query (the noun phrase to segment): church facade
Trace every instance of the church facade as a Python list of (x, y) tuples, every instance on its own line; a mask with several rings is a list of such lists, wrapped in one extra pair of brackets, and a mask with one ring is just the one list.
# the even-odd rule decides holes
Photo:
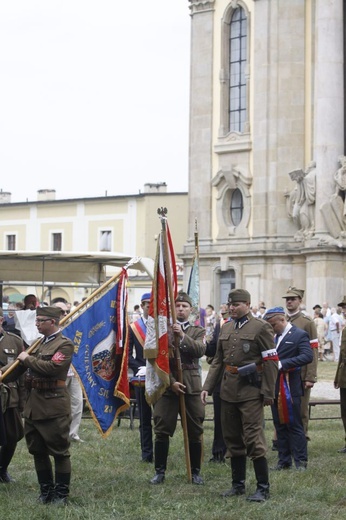
[(201, 305), (211, 302), (217, 305), (227, 300), (228, 291), (235, 286), (245, 288), (251, 293), (254, 305), (263, 300), (267, 306), (282, 304), (282, 296), (290, 285), (305, 289), (305, 302), (310, 313), (313, 305), (327, 301), (333, 305), (345, 295), (346, 201), (345, 113), (344, 106), (345, 47), (344, 0), (189, 0), (191, 20), (191, 65), (189, 185), (189, 237), (184, 247), (184, 263), (189, 267), (194, 248), (194, 232), (197, 221), (199, 242)]

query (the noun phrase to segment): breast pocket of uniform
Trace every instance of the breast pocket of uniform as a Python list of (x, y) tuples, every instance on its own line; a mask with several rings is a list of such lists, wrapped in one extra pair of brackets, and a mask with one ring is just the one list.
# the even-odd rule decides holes
[(240, 336), (240, 347), (244, 353), (244, 354), (248, 354), (255, 343), (255, 334), (246, 333), (242, 333)]
[(230, 337), (230, 332), (223, 332), (221, 331), (218, 338), (221, 341), (228, 341)]

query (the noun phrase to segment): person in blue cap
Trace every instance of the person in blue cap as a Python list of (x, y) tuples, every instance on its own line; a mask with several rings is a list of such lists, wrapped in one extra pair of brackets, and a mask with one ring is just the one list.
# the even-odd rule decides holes
[(275, 307), (268, 310), (263, 317), (273, 328), (275, 334), (274, 339), (277, 348), (279, 371), (275, 388), (275, 399), (271, 408), (275, 429), (277, 434), (278, 462), (273, 470), (282, 470), (291, 469), (293, 458), (296, 470), (306, 470), (308, 458), (307, 451), (307, 441), (304, 430), (301, 414), (301, 397), (304, 391), (301, 376), (301, 368), (313, 360), (313, 352), (310, 346), (309, 334), (286, 320), (284, 307)]
[(151, 293), (144, 293), (141, 298), (141, 302), (142, 316), (130, 325), (129, 346), (129, 368), (132, 369), (135, 377), (131, 380), (134, 387), (139, 416), (139, 425), (142, 459), (143, 462), (153, 463), (153, 457), (152, 422), (152, 410), (145, 398), (145, 387), (146, 361), (143, 356), (143, 349), (145, 341)]

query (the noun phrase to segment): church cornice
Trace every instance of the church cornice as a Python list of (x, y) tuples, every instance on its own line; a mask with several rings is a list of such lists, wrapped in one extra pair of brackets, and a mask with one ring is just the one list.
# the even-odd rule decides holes
[(189, 0), (191, 5), (190, 6), (191, 13), (192, 15), (197, 13), (209, 11), (214, 10), (214, 8), (215, 0)]

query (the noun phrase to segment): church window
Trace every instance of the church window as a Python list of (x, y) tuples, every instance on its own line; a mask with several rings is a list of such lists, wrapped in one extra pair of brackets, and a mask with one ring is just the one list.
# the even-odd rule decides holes
[(237, 7), (234, 11), (231, 18), (229, 34), (229, 127), (230, 131), (234, 131), (243, 132), (247, 116), (246, 68), (247, 62), (247, 19), (243, 8)]
[(233, 192), (231, 196), (231, 199), (230, 210), (232, 224), (235, 226), (238, 226), (242, 220), (244, 207), (243, 202), (243, 197), (241, 192), (238, 188), (233, 191)]

